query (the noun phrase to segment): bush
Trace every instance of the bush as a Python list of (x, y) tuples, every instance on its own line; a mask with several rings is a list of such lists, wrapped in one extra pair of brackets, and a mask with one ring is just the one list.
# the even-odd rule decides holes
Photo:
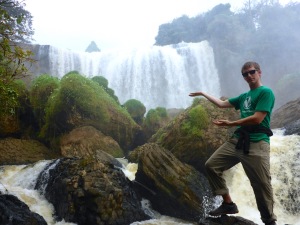
[(15, 80), (15, 81), (5, 84), (0, 81), (0, 100), (1, 104), (0, 111), (0, 132), (1, 136), (5, 136), (9, 135), (18, 136), (23, 132), (23, 127), (28, 126), (31, 116), (31, 109), (29, 103), (28, 92), (25, 85), (23, 81), (19, 80)]
[(128, 112), (137, 124), (141, 125), (143, 123), (144, 115), (146, 111), (146, 107), (139, 101), (135, 99), (129, 99), (131, 100), (126, 101), (123, 106), (125, 107)]
[(93, 81), (99, 84), (113, 99), (119, 104), (119, 101), (117, 96), (115, 95), (114, 90), (108, 87), (108, 80), (102, 76), (96, 76), (92, 78), (92, 82)]
[(159, 129), (167, 124), (169, 120), (168, 114), (166, 109), (162, 107), (158, 107), (155, 109), (150, 109), (147, 114), (143, 124), (144, 130), (145, 128), (147, 138), (149, 138), (159, 130)]
[(205, 109), (201, 105), (197, 105), (188, 112), (188, 120), (183, 122), (181, 127), (183, 131), (185, 134), (200, 137), (202, 137), (203, 133), (203, 129), (207, 128), (207, 127), (209, 123), (209, 117)]
[(54, 77), (51, 76), (47, 74), (43, 74), (35, 78), (32, 82), (32, 84), (30, 90), (30, 100), (33, 110), (33, 112), (38, 123), (39, 128), (41, 128), (45, 123), (45, 113), (46, 107), (48, 100), (55, 90), (59, 88), (60, 82), (58, 78)]

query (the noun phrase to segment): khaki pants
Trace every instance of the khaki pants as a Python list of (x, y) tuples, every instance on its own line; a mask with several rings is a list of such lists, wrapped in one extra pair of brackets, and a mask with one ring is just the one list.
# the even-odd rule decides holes
[[(234, 149), (238, 139), (231, 139), (225, 143), (218, 149), (214, 153), (207, 161), (205, 165), (208, 176), (208, 179), (215, 195), (220, 195), (229, 194), (226, 182), (223, 177), (223, 171), (227, 170), (239, 163), (241, 163), (248, 178), (249, 179), (254, 192), (258, 209), (260, 211), (262, 222), (267, 223), (277, 219), (273, 211), (274, 200), (273, 199), (273, 192), (271, 184), (270, 165), (270, 144), (264, 141), (256, 142), (251, 142), (249, 152), (249, 154), (244, 154), (243, 150)], [(240, 196), (244, 198), (248, 196)]]

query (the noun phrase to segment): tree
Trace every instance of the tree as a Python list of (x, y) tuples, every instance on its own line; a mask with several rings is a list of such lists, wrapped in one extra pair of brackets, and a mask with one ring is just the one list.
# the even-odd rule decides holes
[(28, 11), (24, 10), (24, 4), (21, 3), (15, 0), (0, 0), (0, 83), (7, 84), (11, 82), (16, 79), (22, 78), (29, 75), (27, 67), (25, 66), (25, 62), (31, 63), (35, 60), (31, 59), (32, 53), (30, 50), (26, 50), (23, 44), (25, 43), (29, 43), (33, 34), (32, 23), (32, 17)]
[(0, 115), (1, 120), (5, 120), (13, 116), (17, 116), (21, 106), (20, 99), (20, 94), (19, 86), (15, 84), (18, 79), (29, 75), (28, 70), (25, 65), (25, 62), (34, 62), (31, 58), (32, 52), (21, 47), (21, 43), (28, 43), (33, 33), (31, 26), (31, 20), (32, 18), (29, 12), (25, 11), (23, 8), (24, 5), (15, 0), (0, 0), (0, 100), (1, 104)]

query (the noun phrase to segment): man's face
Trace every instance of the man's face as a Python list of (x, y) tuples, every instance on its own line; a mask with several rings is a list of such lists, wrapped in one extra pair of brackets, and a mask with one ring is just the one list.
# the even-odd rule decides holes
[(260, 79), (261, 73), (262, 72), (257, 70), (252, 66), (248, 68), (243, 70), (242, 75), (248, 84), (253, 84), (257, 83)]

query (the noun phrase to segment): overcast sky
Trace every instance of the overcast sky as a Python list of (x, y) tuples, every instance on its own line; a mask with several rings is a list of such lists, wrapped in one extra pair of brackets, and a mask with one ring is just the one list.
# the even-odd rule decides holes
[[(155, 42), (155, 38), (158, 32), (159, 25), (169, 22), (183, 15), (194, 16), (209, 11), (215, 6), (221, 3), (230, 3), (233, 11), (237, 10), (242, 7), (245, 0), (84, 0), (24, 0), (26, 5), (25, 9), (29, 11), (33, 17), (33, 27), (35, 31), (34, 39), (34, 43), (44, 45), (50, 45), (75, 51), (84, 51), (91, 41), (95, 41), (98, 46), (101, 50), (116, 48), (136, 48), (152, 46)], [(280, 4), (286, 4), (290, 0), (280, 0)], [(300, 2), (300, 0), (294, 0), (294, 2)]]

